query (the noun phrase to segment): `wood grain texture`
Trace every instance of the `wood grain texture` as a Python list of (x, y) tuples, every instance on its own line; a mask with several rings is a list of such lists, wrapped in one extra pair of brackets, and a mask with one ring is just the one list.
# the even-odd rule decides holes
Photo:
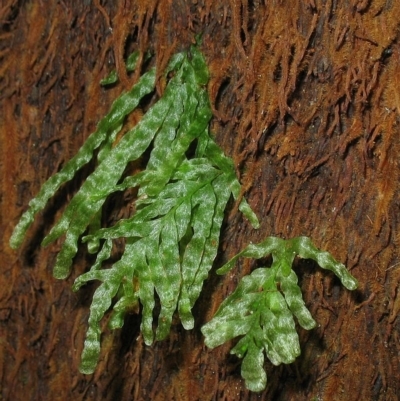
[[(210, 0), (184, 1), (70, 1), (51, 2), (6, 0), (0, 4), (0, 255), (0, 399), (7, 400), (302, 400), (399, 400), (400, 265), (399, 250), (399, 169), (400, 57), (399, 28), (400, 2), (381, 0), (339, 2), (331, 0), (231, 0), (224, 3)], [(177, 321), (168, 339), (147, 348), (140, 335), (138, 315), (128, 316), (124, 329), (104, 335), (102, 358), (96, 373), (87, 377), (77, 372), (93, 287), (89, 286), (73, 295), (70, 288), (75, 276), (89, 265), (84, 251), (78, 255), (72, 276), (66, 281), (56, 281), (51, 275), (58, 244), (41, 250), (40, 241), (78, 186), (79, 180), (64, 186), (32, 228), (23, 247), (17, 253), (9, 248), (8, 240), (15, 223), (42, 183), (73, 155), (94, 128), (122, 87), (104, 90), (97, 84), (115, 64), (122, 75), (122, 86), (129, 87), (139, 76), (123, 73), (123, 57), (129, 49), (149, 49), (156, 54), (155, 63), (161, 72), (171, 55), (192, 43), (195, 33), (202, 33), (202, 47), (211, 71), (209, 90), (215, 114), (212, 126), (219, 144), (234, 160), (247, 197), (262, 222), (260, 230), (254, 232), (233, 207), (227, 215), (217, 266), (242, 249), (250, 240), (258, 241), (269, 235), (288, 237), (306, 235), (346, 265), (361, 284), (356, 293), (347, 292), (336, 279), (304, 260), (296, 268), (307, 304), (319, 326), (310, 332), (300, 331), (302, 354), (293, 365), (274, 367), (267, 363), (268, 385), (262, 394), (251, 394), (244, 388), (238, 359), (229, 355), (229, 345), (210, 351), (205, 348), (199, 329), (239, 280), (255, 266), (246, 260), (224, 278), (210, 276), (194, 311), (198, 319), (194, 331), (186, 332)], [(123, 202), (110, 207), (110, 221), (125, 213), (127, 206)], [(157, 88), (161, 94), (165, 85), (159, 78)]]

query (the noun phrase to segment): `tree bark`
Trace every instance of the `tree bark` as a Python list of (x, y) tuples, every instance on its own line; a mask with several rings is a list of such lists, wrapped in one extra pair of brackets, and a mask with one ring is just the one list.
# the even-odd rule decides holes
[[(0, 398), (4, 400), (290, 400), (399, 400), (400, 266), (399, 185), (400, 43), (400, 2), (384, 0), (363, 1), (303, 0), (156, 1), (32, 1), (4, 0), (0, 6), (0, 152), (1, 195), (0, 200), (1, 263), (0, 286)], [(204, 345), (200, 329), (243, 275), (255, 267), (251, 262), (241, 263), (230, 275), (220, 278), (212, 271), (195, 308), (196, 325), (193, 331), (185, 331), (177, 320), (168, 339), (148, 347), (143, 344), (139, 328), (140, 316), (128, 316), (123, 330), (105, 333), (101, 361), (94, 375), (84, 376), (78, 370), (93, 287), (71, 293), (72, 280), (89, 265), (84, 251), (77, 256), (71, 278), (59, 282), (51, 276), (58, 243), (41, 250), (40, 241), (78, 186), (78, 180), (66, 186), (38, 218), (22, 248), (16, 252), (7, 245), (14, 226), (41, 184), (78, 150), (118, 94), (139, 78), (124, 73), (124, 57), (129, 49), (152, 50), (160, 73), (173, 53), (187, 48), (199, 33), (211, 76), (208, 87), (214, 112), (212, 130), (225, 153), (233, 158), (246, 196), (263, 224), (255, 232), (231, 205), (221, 237), (218, 267), (250, 241), (259, 241), (269, 235), (288, 237), (309, 235), (318, 247), (329, 251), (349, 268), (361, 285), (351, 294), (331, 275), (305, 260), (295, 264), (305, 300), (319, 326), (310, 332), (300, 331), (302, 354), (292, 365), (275, 367), (266, 361), (268, 380), (266, 391), (257, 395), (246, 390), (240, 375), (240, 361), (229, 354), (230, 344), (209, 351)], [(122, 84), (106, 91), (100, 87), (99, 81), (116, 65)]]

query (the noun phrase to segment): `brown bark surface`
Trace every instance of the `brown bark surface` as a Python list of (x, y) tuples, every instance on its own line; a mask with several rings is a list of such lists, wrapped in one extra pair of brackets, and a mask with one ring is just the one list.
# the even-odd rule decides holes
[[(0, 2), (0, 236), (0, 400), (332, 400), (399, 400), (400, 388), (400, 298), (399, 221), (400, 21), (400, 2), (395, 0), (260, 0), (94, 1), (40, 1), (6, 0)], [(358, 290), (351, 294), (331, 275), (306, 261), (296, 263), (305, 300), (319, 326), (310, 332), (300, 331), (302, 354), (293, 365), (274, 367), (267, 361), (268, 384), (264, 393), (252, 394), (245, 389), (238, 359), (229, 355), (229, 344), (210, 351), (205, 346), (199, 329), (243, 275), (255, 266), (250, 262), (242, 263), (225, 277), (217, 278), (212, 272), (195, 307), (196, 328), (187, 333), (177, 321), (168, 340), (145, 347), (139, 332), (140, 316), (128, 316), (124, 329), (104, 335), (102, 358), (95, 374), (85, 377), (78, 370), (93, 286), (71, 293), (72, 280), (88, 266), (88, 255), (79, 253), (70, 279), (59, 282), (52, 277), (52, 267), (59, 243), (41, 250), (40, 241), (78, 186), (78, 181), (66, 186), (39, 217), (20, 251), (10, 250), (8, 242), (12, 229), (43, 182), (77, 151), (121, 90), (121, 86), (105, 91), (98, 82), (116, 65), (126, 89), (139, 77), (123, 73), (125, 51), (135, 49), (154, 51), (160, 72), (172, 53), (187, 48), (198, 32), (203, 34), (202, 48), (211, 72), (209, 91), (214, 109), (213, 130), (225, 153), (233, 157), (247, 197), (263, 224), (255, 232), (233, 207), (227, 215), (217, 266), (251, 241), (258, 241), (269, 235), (288, 237), (306, 235), (346, 265), (361, 283)]]

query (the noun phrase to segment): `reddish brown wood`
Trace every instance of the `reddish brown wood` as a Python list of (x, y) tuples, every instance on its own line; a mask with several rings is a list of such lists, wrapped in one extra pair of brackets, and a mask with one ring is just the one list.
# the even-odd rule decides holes
[[(4, 400), (286, 400), (399, 400), (400, 307), (399, 165), (400, 61), (399, 26), (400, 2), (381, 0), (339, 2), (326, 0), (145, 1), (65, 1), (53, 2), (5, 0), (0, 5), (0, 229), (1, 235), (0, 314), (0, 398)], [(196, 33), (203, 33), (203, 46), (211, 74), (209, 89), (215, 114), (212, 126), (219, 144), (234, 160), (248, 199), (263, 223), (255, 233), (233, 207), (227, 216), (217, 265), (252, 241), (257, 241), (268, 235), (290, 236), (307, 235), (345, 264), (360, 281), (360, 289), (351, 294), (331, 276), (305, 261), (296, 264), (305, 299), (319, 325), (310, 332), (301, 331), (302, 355), (293, 365), (274, 367), (267, 363), (268, 387), (261, 395), (248, 393), (241, 378), (239, 361), (229, 355), (229, 344), (213, 350), (206, 349), (199, 329), (243, 275), (254, 266), (244, 262), (224, 278), (211, 276), (195, 309), (197, 324), (194, 330), (186, 333), (177, 321), (168, 340), (145, 347), (139, 333), (139, 316), (128, 317), (124, 330), (104, 335), (102, 360), (94, 376), (84, 376), (77, 372), (93, 287), (72, 294), (70, 287), (75, 276), (89, 264), (84, 253), (78, 255), (73, 274), (66, 282), (52, 278), (52, 266), (59, 244), (40, 250), (39, 243), (79, 183), (68, 184), (37, 221), (22, 249), (13, 252), (7, 245), (13, 226), (42, 183), (73, 155), (94, 128), (122, 87), (104, 90), (97, 83), (116, 64), (126, 88), (138, 77), (122, 73), (125, 48), (151, 49), (156, 55), (156, 64), (161, 72), (171, 54), (191, 44)], [(163, 90), (163, 81), (159, 81), (158, 92)]]

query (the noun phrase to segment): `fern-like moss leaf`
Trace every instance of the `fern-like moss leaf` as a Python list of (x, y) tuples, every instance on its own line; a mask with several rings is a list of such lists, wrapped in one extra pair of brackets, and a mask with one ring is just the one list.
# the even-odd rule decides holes
[[(111, 110), (75, 156), (61, 171), (47, 181), (17, 226), (11, 239), (12, 247), (18, 246), (37, 212), (43, 209), (48, 199), (86, 163), (95, 157), (96, 168), (87, 178), (42, 243), (46, 245), (60, 238), (64, 239), (54, 267), (54, 277), (64, 278), (69, 275), (72, 261), (77, 252), (80, 238), (87, 243), (89, 252), (97, 254), (95, 262), (89, 271), (76, 278), (73, 288), (75, 292), (88, 282), (95, 280), (101, 283), (94, 292), (88, 323), (88, 329), (82, 356), (81, 371), (88, 374), (94, 371), (100, 354), (101, 320), (112, 306), (113, 312), (109, 323), (112, 328), (122, 328), (125, 313), (141, 303), (142, 307), (141, 331), (146, 344), (165, 338), (169, 333), (174, 313), (178, 311), (183, 326), (189, 330), (195, 325), (191, 310), (199, 295), (216, 255), (224, 211), (230, 197), (239, 198), (240, 185), (236, 177), (233, 164), (211, 138), (208, 127), (212, 112), (205, 87), (208, 80), (208, 71), (203, 56), (195, 45), (187, 52), (173, 56), (164, 74), (167, 84), (163, 94), (145, 113), (137, 125), (120, 135), (126, 116), (138, 106), (142, 98), (154, 90), (155, 70), (151, 69), (143, 75), (131, 91), (121, 95), (113, 104)], [(102, 227), (103, 204), (110, 195), (134, 187), (138, 189), (138, 197), (133, 203), (134, 213), (129, 218), (118, 221), (113, 227)], [(142, 157), (145, 152), (149, 155), (144, 170), (129, 176), (124, 176), (129, 163)], [(113, 240), (125, 238), (125, 248), (119, 260), (111, 264)], [(240, 207), (253, 225), (258, 226), (257, 218), (243, 198)], [(139, 59), (139, 53), (129, 56), (127, 70), (131, 72)], [(118, 82), (117, 74), (113, 71), (101, 84), (108, 85)], [(152, 321), (157, 298), (160, 310), (157, 325)]]
[(298, 279), (292, 268), (292, 262), (296, 256), (315, 260), (323, 268), (333, 271), (340, 279), (346, 288), (353, 290), (357, 287), (357, 281), (342, 264), (336, 261), (328, 252), (324, 252), (315, 247), (308, 237), (299, 237), (288, 240), (273, 237), (269, 237), (259, 244), (251, 244), (218, 270), (219, 275), (225, 273), (231, 269), (239, 257), (243, 257), (261, 259), (272, 253), (273, 262), (270, 268), (259, 268), (243, 278), (234, 292), (223, 302), (212, 320), (202, 327), (206, 345), (213, 348), (239, 336), (243, 336), (230, 352), (243, 359), (242, 366), (242, 375), (246, 382), (247, 388), (253, 391), (262, 391), (266, 385), (266, 375), (262, 365), (264, 352), (270, 361), (275, 365), (292, 363), (300, 354), (300, 347), (298, 335), (296, 331), (294, 316), (303, 328), (308, 330), (313, 328), (316, 324), (302, 298), (301, 290), (297, 284)]

